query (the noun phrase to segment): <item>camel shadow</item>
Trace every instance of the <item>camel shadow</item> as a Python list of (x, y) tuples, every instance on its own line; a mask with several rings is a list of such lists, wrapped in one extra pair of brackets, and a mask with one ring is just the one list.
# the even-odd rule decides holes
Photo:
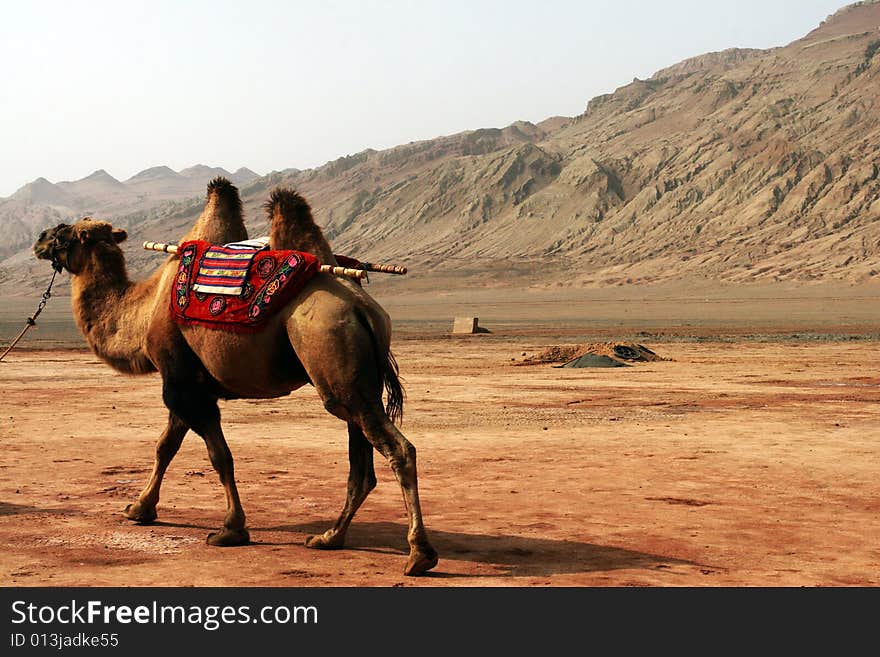
[[(456, 560), (476, 562), (493, 565), (501, 569), (492, 576), (542, 576), (610, 571), (625, 569), (647, 569), (658, 570), (679, 566), (707, 567), (705, 564), (620, 548), (570, 540), (549, 539), (505, 534), (489, 535), (431, 529), (430, 534), (432, 543), (439, 552), (442, 560)], [(355, 522), (350, 528), (346, 537), (346, 550), (407, 555), (409, 550), (405, 538), (408, 527), (404, 524), (384, 521), (380, 522)], [(252, 534), (252, 545), (302, 545), (308, 535), (319, 534), (332, 525), (333, 520), (318, 520), (296, 524), (265, 527), (250, 527)], [(295, 540), (280, 542), (260, 540), (261, 532), (280, 532), (302, 535)], [(210, 525), (156, 520), (154, 526), (212, 530)], [(473, 577), (440, 571), (427, 574), (437, 578)]]
[[(501, 568), (496, 576), (540, 576), (608, 571), (624, 569), (661, 569), (679, 565), (700, 565), (693, 562), (619, 548), (569, 540), (549, 539), (502, 534), (488, 535), (432, 529), (430, 533), (431, 541), (441, 556), (441, 561), (448, 559), (486, 563)], [(391, 522), (363, 522), (352, 524), (346, 538), (346, 549), (387, 553), (391, 551), (405, 556), (408, 552), (408, 547), (405, 540), (407, 525)], [(327, 520), (264, 528), (264, 530), (308, 534), (319, 534), (333, 524)], [(452, 577), (449, 573), (437, 572), (434, 577)]]

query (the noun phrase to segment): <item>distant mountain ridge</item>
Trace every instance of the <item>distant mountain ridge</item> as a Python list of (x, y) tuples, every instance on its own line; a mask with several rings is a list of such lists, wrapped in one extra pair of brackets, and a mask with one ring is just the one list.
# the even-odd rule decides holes
[(28, 204), (67, 205), (74, 202), (74, 195), (58, 185), (53, 184), (45, 178), (40, 177), (18, 189), (10, 198)]
[(123, 182), (110, 175), (106, 170), (100, 169), (79, 180), (54, 183), (42, 177), (24, 185), (6, 199), (0, 197), (0, 204), (9, 199), (31, 204), (59, 205), (69, 207), (76, 207), (76, 197), (97, 195), (99, 199), (102, 194), (123, 194), (136, 188), (142, 194), (144, 190), (168, 196), (168, 186), (176, 187), (181, 194), (199, 195), (208, 181), (219, 176), (227, 178), (237, 184), (246, 184), (259, 177), (257, 173), (243, 166), (232, 173), (220, 167), (211, 167), (201, 164), (197, 164), (177, 172), (165, 165), (150, 167), (135, 174)]
[[(687, 278), (733, 282), (777, 281), (880, 281), (880, 3), (864, 2), (841, 9), (800, 40), (768, 50), (730, 49), (691, 58), (590, 100), (581, 115), (475, 130), (342, 157), (311, 170), (290, 169), (244, 180), (230, 174), (240, 189), (249, 226), (254, 235), (265, 231), (266, 220), (260, 207), (273, 187), (288, 184), (305, 195), (336, 252), (405, 264), (420, 274), (394, 284), (411, 285), (430, 276), (446, 285), (546, 286), (640, 284)], [(156, 256), (138, 251), (138, 239), (173, 241), (185, 232), (204, 205), (204, 176), (217, 170), (199, 165), (178, 172), (154, 167), (120, 184), (136, 191), (135, 200), (122, 205), (107, 197), (95, 214), (127, 228), (134, 239), (127, 252), (132, 273), (144, 274), (156, 266)], [(66, 205), (70, 188), (39, 179), (0, 203), (0, 226), (8, 237), (0, 247), (0, 294), (28, 288), (40, 266), (29, 252), (38, 229), (76, 216)]]
[(110, 175), (106, 170), (100, 169), (79, 180), (54, 183), (42, 177), (24, 185), (9, 197), (0, 200), (0, 225), (4, 238), (0, 243), (0, 295), (4, 289), (4, 283), (14, 278), (13, 271), (28, 259), (29, 245), (40, 230), (48, 226), (89, 215), (117, 222), (137, 224), (136, 216), (147, 216), (162, 208), (166, 211), (172, 210), (188, 199), (193, 200), (203, 196), (207, 182), (220, 174), (243, 186), (259, 178), (258, 174), (244, 167), (231, 174), (223, 168), (195, 165), (179, 173), (166, 166), (151, 167), (140, 172), (123, 182)]

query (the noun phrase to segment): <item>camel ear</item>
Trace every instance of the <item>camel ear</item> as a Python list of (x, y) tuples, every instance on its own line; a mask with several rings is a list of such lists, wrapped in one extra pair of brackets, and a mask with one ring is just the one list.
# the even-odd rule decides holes
[[(79, 240), (84, 244), (92, 244), (100, 242), (108, 242), (115, 239), (112, 227), (109, 223), (94, 221), (90, 221), (79, 228), (78, 233)], [(124, 239), (125, 231), (122, 231), (123, 237), (119, 240)]]
[(114, 228), (112, 231), (112, 235), (114, 242), (119, 243), (123, 242), (127, 237), (127, 233), (124, 229)]

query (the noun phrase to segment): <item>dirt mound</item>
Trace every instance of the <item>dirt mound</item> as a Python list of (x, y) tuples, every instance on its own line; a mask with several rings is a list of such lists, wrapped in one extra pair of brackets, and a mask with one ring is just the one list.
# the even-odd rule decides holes
[(602, 342), (598, 343), (587, 343), (579, 345), (554, 345), (537, 354), (531, 355), (524, 354), (524, 358), (514, 364), (518, 365), (529, 365), (567, 363), (588, 354), (607, 357), (619, 362), (650, 362), (667, 360), (643, 345), (630, 342)]

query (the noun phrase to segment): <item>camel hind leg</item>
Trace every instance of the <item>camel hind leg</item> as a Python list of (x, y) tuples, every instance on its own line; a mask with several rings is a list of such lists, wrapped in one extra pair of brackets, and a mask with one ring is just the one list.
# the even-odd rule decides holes
[(357, 418), (367, 438), (386, 459), (388, 459), (401, 487), (409, 521), (407, 540), (410, 547), (410, 554), (404, 571), (404, 575), (419, 575), (433, 568), (438, 562), (438, 554), (429, 542), (422, 516), (418, 489), (416, 459), (416, 449), (390, 420), (381, 405), (366, 408)]
[[(437, 553), (430, 544), (422, 517), (418, 489), (415, 448), (392, 423), (382, 404), (383, 379), (391, 374), (379, 368), (388, 367), (387, 347), (383, 349), (364, 316), (348, 307), (338, 305), (340, 296), (330, 299), (318, 297), (300, 304), (288, 322), (288, 333), (292, 345), (328, 411), (360, 429), (367, 441), (389, 461), (401, 487), (409, 519), (407, 538), (410, 548), (410, 555), (404, 572), (408, 575), (418, 575), (434, 567), (438, 561)], [(357, 509), (357, 496), (351, 497), (351, 483), (353, 475), (349, 475), (349, 494), (342, 514), (334, 527), (319, 537), (308, 539), (310, 547), (340, 547), (348, 524)]]
[(373, 461), (373, 446), (364, 435), (360, 427), (354, 423), (348, 423), (349, 441), (349, 459), (350, 467), (346, 498), (342, 512), (333, 527), (322, 534), (309, 537), (306, 542), (307, 547), (323, 549), (335, 549), (343, 547), (346, 532), (356, 512), (376, 485), (376, 480)]
[[(359, 427), (368, 442), (388, 460), (401, 488), (409, 522), (407, 536), (410, 554), (404, 571), (405, 575), (420, 575), (438, 564), (438, 554), (429, 542), (422, 516), (418, 488), (415, 446), (410, 443), (390, 420), (380, 402), (369, 403), (351, 410), (339, 406), (336, 398), (319, 388), (319, 392), (324, 400), (325, 405), (333, 414), (343, 418), (351, 417), (350, 423)], [(319, 548), (342, 548), (345, 533), (356, 511), (371, 488), (366, 488), (362, 498), (352, 497), (352, 474), (350, 473), (348, 494), (343, 512), (335, 525), (324, 534), (308, 539), (307, 546)]]

